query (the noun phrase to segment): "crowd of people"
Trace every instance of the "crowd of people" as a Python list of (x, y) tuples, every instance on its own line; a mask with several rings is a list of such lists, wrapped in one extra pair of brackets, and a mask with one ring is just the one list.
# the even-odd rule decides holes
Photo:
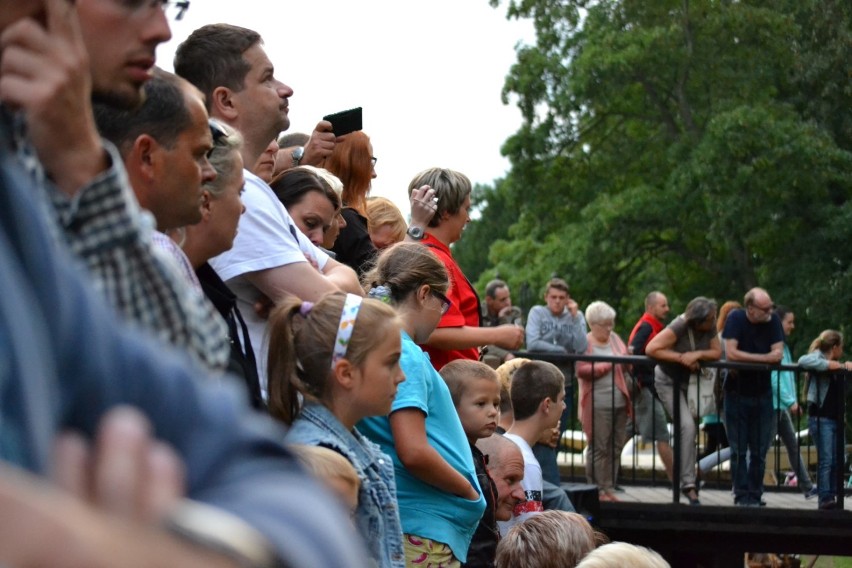
[[(657, 553), (625, 543), (605, 543), (562, 492), (555, 450), (572, 414), (574, 379), (578, 380), (578, 411), (590, 446), (586, 472), (604, 500), (617, 500), (615, 471), (630, 415), (649, 412), (638, 428), (665, 449), (665, 416), (654, 408), (658, 398), (669, 413), (679, 404), (681, 440), (696, 436), (682, 390), (684, 376), (725, 351), (729, 360), (776, 363), (784, 356), (781, 319), (761, 288), (747, 293), (744, 309), (731, 311), (721, 337), (715, 336), (716, 304), (705, 298), (696, 299), (665, 329), (660, 293), (649, 297), (647, 325), (626, 345), (613, 330), (616, 310), (599, 300), (581, 311), (563, 279), (551, 279), (524, 327), (504, 281), (489, 283), (484, 303), (451, 255), (469, 220), (471, 182), (461, 172), (433, 167), (414, 175), (409, 187), (411, 222), (389, 202), (368, 197), (377, 162), (371, 140), (363, 131), (337, 135), (331, 122), (321, 119), (312, 133), (288, 135), (291, 88), (280, 80), (257, 32), (228, 24), (209, 24), (193, 32), (177, 49), (173, 74), (155, 67), (155, 48), (171, 37), (165, 2), (110, 0), (0, 0), (0, 280), (4, 285), (0, 341), (0, 564), (5, 566), (154, 565), (219, 566), (666, 566)], [(731, 449), (736, 504), (759, 503), (769, 426), (799, 411), (796, 400), (772, 407), (768, 374), (740, 371), (725, 380), (725, 425)], [(821, 373), (808, 385), (809, 419), (820, 450), (818, 489), (821, 509), (833, 504), (832, 464), (822, 457), (837, 435), (838, 381)], [(660, 362), (640, 383), (649, 396), (641, 412), (624, 363), (550, 363), (513, 357), (524, 344), (530, 352), (585, 353), (606, 357), (645, 352)], [(843, 337), (827, 330), (799, 364), (816, 371), (839, 369)], [(686, 498), (698, 504), (693, 453), (685, 441), (676, 467)]]

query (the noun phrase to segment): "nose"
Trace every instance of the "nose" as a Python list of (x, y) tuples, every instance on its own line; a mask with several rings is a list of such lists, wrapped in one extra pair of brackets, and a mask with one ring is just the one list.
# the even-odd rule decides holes
[(284, 98), (285, 99), (291, 97), (294, 93), (293, 89), (287, 85), (277, 80), (278, 86), (277, 91), (280, 98)]
[(524, 492), (523, 487), (518, 483), (512, 487), (510, 495), (514, 498), (521, 502), (526, 501), (526, 496)]
[(209, 160), (205, 156), (204, 162), (202, 166), (202, 183), (206, 183), (214, 181), (218, 175), (214, 167), (210, 164)]
[(244, 214), (246, 211), (246, 207), (243, 201), (240, 198), (240, 215)]
[(401, 368), (395, 380), (395, 384), (398, 384), (405, 381), (406, 377), (403, 371), (402, 372)]
[(172, 36), (165, 9), (165, 3), (162, 3), (157, 9), (150, 11), (151, 15), (146, 24), (141, 30), (142, 39), (145, 44), (155, 46), (170, 40)]
[(338, 214), (337, 218), (338, 222), (338, 226), (340, 230), (344, 229), (347, 225), (347, 223), (345, 219), (342, 215), (343, 214)]
[(377, 178), (377, 174), (375, 166), (375, 164), (371, 164), (371, 178), (373, 179)]

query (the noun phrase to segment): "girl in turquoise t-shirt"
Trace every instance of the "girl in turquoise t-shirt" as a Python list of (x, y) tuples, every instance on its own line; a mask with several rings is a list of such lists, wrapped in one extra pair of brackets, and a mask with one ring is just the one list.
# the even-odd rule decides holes
[(400, 385), (389, 417), (369, 417), (359, 424), (358, 429), (379, 444), (393, 458), (407, 564), (420, 563), (424, 565), (458, 566), (466, 560), (468, 547), (485, 507), (485, 500), (480, 491), (468, 442), (455, 408), (448, 388), (418, 344), (425, 342), (449, 307), (445, 294), (449, 285), (445, 267), (428, 248), (416, 243), (399, 243), (388, 249), (380, 256), (374, 269), (364, 277), (371, 295), (394, 305), (403, 321), (401, 365), (407, 380)]

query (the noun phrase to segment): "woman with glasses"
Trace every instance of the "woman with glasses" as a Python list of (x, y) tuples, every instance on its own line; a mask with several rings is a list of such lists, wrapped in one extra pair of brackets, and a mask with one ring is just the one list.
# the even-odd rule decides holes
[[(619, 457), (626, 440), (626, 428), (628, 415), (633, 413), (626, 381), (627, 365), (608, 362), (577, 361), (576, 374), (579, 380), (579, 416), (587, 442), (585, 458), (585, 468), (588, 482), (598, 486), (600, 501), (617, 501), (615, 483), (620, 463)], [(627, 349), (622, 339), (613, 331), (616, 311), (603, 301), (594, 301), (586, 308), (585, 316), (590, 328), (586, 354), (600, 356), (627, 356)]]
[[(721, 355), (721, 346), (716, 331), (717, 303), (705, 297), (697, 297), (689, 302), (684, 313), (676, 318), (646, 346), (646, 355), (659, 361), (655, 371), (655, 388), (667, 412), (674, 418), (674, 403), (679, 404), (679, 435), (678, 439), (680, 460), (678, 465), (681, 489), (690, 505), (700, 505), (696, 483), (696, 422), (687, 401), (687, 387), (692, 373), (701, 372), (699, 361), (717, 361)], [(712, 396), (712, 392), (702, 393), (698, 396)]]
[(401, 367), (407, 379), (399, 385), (389, 416), (367, 417), (358, 424), (358, 430), (380, 445), (383, 451), (393, 458), (405, 554), (405, 565), (457, 566), (466, 560), (469, 545), (486, 505), (477, 480), (472, 454), (447, 385), (419, 346), (432, 334), (441, 319), (453, 307), (447, 297), (449, 285), (447, 271), (430, 249), (414, 243), (398, 243), (384, 250), (378, 259), (375, 268), (363, 277), (369, 296), (389, 303), (396, 308), (403, 322)]
[(349, 266), (362, 276), (375, 259), (376, 249), (370, 238), (366, 213), (366, 199), (371, 187), (371, 182), (377, 175), (375, 167), (377, 159), (373, 154), (373, 148), (369, 138), (363, 131), (356, 131), (338, 138), (332, 154), (324, 162), (323, 167), (339, 178), (343, 185), (342, 199), (343, 203), (342, 219), (346, 221), (332, 249), (338, 261)]
[(463, 358), (475, 360), (479, 359), (479, 347), (491, 344), (510, 350), (519, 349), (523, 340), (523, 328), (512, 324), (506, 324), (494, 327), (480, 327), (481, 308), (478, 295), (453, 258), (450, 246), (461, 238), (469, 219), (471, 183), (465, 175), (449, 169), (433, 168), (418, 173), (409, 184), (409, 194), (413, 201), (427, 199), (431, 194), (435, 196), (434, 214), (428, 224), (425, 232), (412, 223), (407, 235), (430, 248), (446, 267), (450, 281), (449, 299), (453, 302), (449, 310), (441, 319), (435, 332), (429, 336), (425, 348), (435, 368), (439, 370), (450, 361)]

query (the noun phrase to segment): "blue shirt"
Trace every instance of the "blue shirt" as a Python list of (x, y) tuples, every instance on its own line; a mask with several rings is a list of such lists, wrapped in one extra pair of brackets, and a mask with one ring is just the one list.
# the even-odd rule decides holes
[(425, 414), (425, 430), (429, 444), (455, 469), (467, 478), (480, 493), (478, 500), (470, 501), (443, 491), (419, 479), (405, 468), (397, 455), (388, 417), (370, 417), (361, 421), (357, 429), (380, 445), (383, 451), (393, 458), (403, 532), (445, 543), (449, 546), (458, 560), (465, 562), (472, 537), (485, 510), (486, 504), (478, 483), (470, 447), (446, 384), (431, 364), (429, 357), (402, 331), (402, 353), (400, 363), (407, 379), (399, 385), (391, 412), (414, 407)]
[(325, 405), (307, 402), (284, 439), (289, 444), (300, 444), (325, 447), (338, 452), (351, 463), (361, 482), (356, 513), (356, 525), (373, 559), (382, 567), (405, 567), (405, 561), (393, 465), (390, 457), (383, 453), (378, 446), (360, 434), (356, 428), (349, 432)]
[[(748, 320), (745, 309), (737, 309), (730, 313), (725, 325), (722, 336), (723, 340), (732, 339), (737, 339), (737, 348), (741, 351), (757, 354), (765, 354), (770, 353), (772, 345), (785, 341), (780, 319), (774, 312), (769, 322), (753, 323)], [(725, 383), (725, 391), (736, 391), (743, 396), (763, 396), (769, 394), (771, 388), (770, 371), (754, 370), (738, 370), (734, 373), (729, 373)]]

